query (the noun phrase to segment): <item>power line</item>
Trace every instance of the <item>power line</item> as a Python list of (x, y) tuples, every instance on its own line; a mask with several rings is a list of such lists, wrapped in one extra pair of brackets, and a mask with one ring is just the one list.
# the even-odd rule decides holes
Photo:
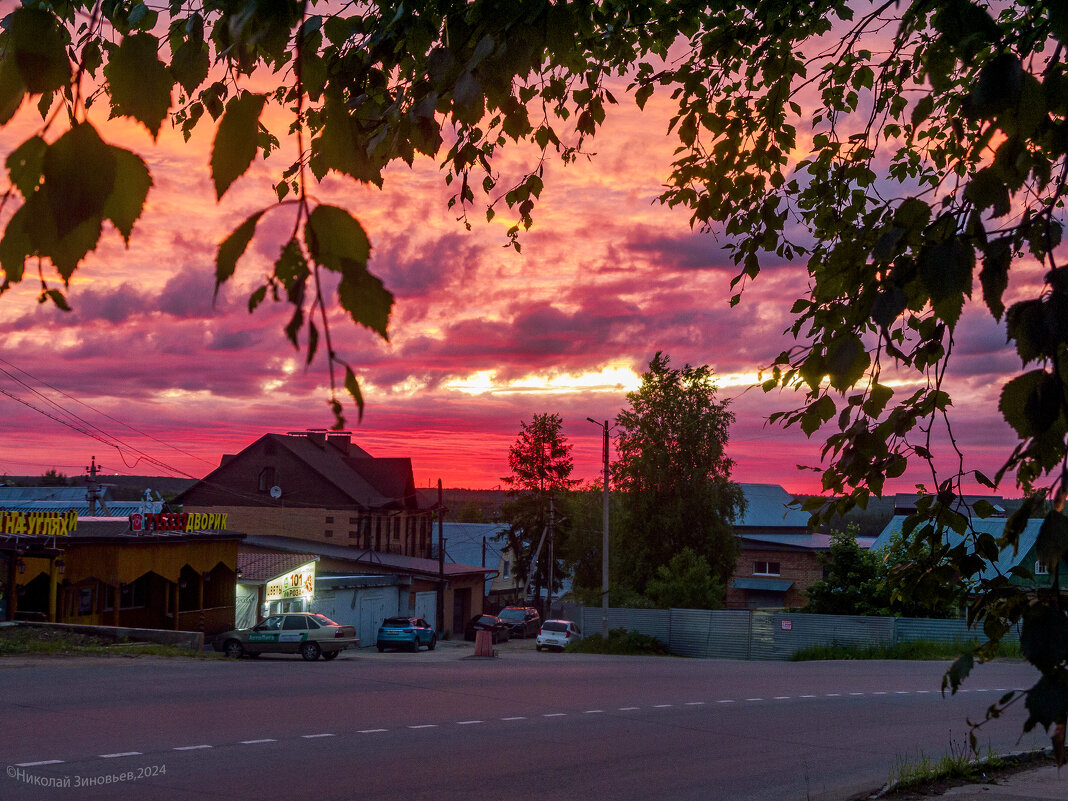
[(212, 462), (182, 449), (167, 441), (158, 439), (152, 435), (113, 417), (104, 412), (33, 375), (21, 368), (0, 357), (0, 362), (26, 375), (63, 396), (124, 427), (159, 444), (166, 446), (184, 455), (202, 462), (210, 466), (214, 466)]

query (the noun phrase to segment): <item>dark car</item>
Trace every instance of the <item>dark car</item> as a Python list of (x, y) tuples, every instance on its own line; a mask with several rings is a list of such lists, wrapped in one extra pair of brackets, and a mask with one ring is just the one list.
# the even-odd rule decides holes
[(506, 642), (509, 638), (510, 625), (494, 615), (485, 614), (473, 617), (464, 628), (464, 639), (468, 641), (475, 641), (477, 630), (490, 630), (492, 637), (492, 643)]
[(436, 633), (432, 625), (423, 618), (415, 617), (389, 617), (384, 620), (377, 633), (376, 644), (378, 651), (382, 652), (387, 648), (402, 648), (413, 651), (418, 651), (420, 645), (424, 645), (430, 650), (434, 650), (437, 640)]
[(516, 638), (525, 638), (529, 636), (536, 636), (540, 628), (541, 622), (540, 615), (536, 609), (528, 607), (507, 607), (498, 612), (498, 617), (508, 625), (510, 636)]

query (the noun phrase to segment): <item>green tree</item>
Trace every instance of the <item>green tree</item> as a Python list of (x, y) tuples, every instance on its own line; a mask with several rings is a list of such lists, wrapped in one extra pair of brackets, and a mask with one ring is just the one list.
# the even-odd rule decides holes
[(723, 607), (726, 592), (724, 584), (712, 575), (712, 571), (707, 559), (686, 547), (671, 558), (668, 563), (657, 568), (656, 574), (647, 581), (645, 594), (653, 606), (659, 608), (702, 609), (717, 609)]
[(882, 560), (879, 554), (860, 547), (856, 541), (856, 528), (851, 526), (844, 530), (834, 530), (828, 552), (820, 558), (825, 570), (825, 576), (811, 585), (806, 592), (808, 599), (803, 611), (819, 614), (860, 615), (889, 615), (890, 593), (883, 579)]
[(65, 486), (69, 483), (67, 476), (53, 468), (52, 468), (43, 473), (40, 479), (41, 486)]
[(707, 366), (686, 366), (681, 369), (671, 368), (668, 356), (657, 352), (642, 376), (641, 387), (627, 395), (629, 406), (616, 417), (616, 460), (611, 468), (614, 485), (620, 493), (621, 525), (613, 530), (613, 574), (640, 593), (658, 569), (687, 547), (707, 561), (717, 582), (725, 585), (734, 568), (738, 549), (730, 523), (743, 508), (744, 498), (740, 488), (729, 479), (733, 462), (725, 453), (733, 415), (728, 410), (729, 401), (717, 399), (712, 370)]
[(510, 500), (503, 506), (502, 515), (509, 527), (500, 535), (513, 554), (515, 572), (525, 580), (530, 573), (532, 563), (536, 559), (533, 590), (535, 599), (540, 599), (542, 589), (548, 582), (550, 560), (552, 560), (553, 590), (558, 589), (564, 572), (554, 548), (556, 536), (566, 537), (566, 524), (556, 506), (556, 498), (578, 483), (570, 477), (573, 467), (572, 447), (562, 432), (562, 419), (558, 413), (534, 414), (530, 423), (522, 422), (519, 433), (509, 452), (510, 475), (501, 479), (509, 489)]

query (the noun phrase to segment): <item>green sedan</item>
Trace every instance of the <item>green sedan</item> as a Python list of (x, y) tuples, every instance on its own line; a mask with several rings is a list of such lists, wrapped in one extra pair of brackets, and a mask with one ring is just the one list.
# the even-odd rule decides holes
[(252, 628), (225, 632), (213, 638), (213, 648), (231, 658), (238, 658), (244, 655), (256, 656), (262, 653), (299, 653), (306, 661), (314, 661), (321, 656), (326, 660), (335, 659), (343, 649), (358, 647), (359, 641), (353, 626), (339, 624), (323, 615), (315, 613), (284, 613), (270, 616)]

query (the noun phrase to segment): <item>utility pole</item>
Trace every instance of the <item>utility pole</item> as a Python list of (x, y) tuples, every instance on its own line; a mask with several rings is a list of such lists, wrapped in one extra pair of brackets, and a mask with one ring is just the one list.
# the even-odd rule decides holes
[(442, 480), (438, 478), (438, 518), (439, 552), (438, 556), (439, 564), (439, 575), (437, 595), (437, 631), (443, 635), (445, 630), (444, 625), (445, 617), (444, 613), (445, 583), (444, 573), (445, 541), (443, 533), (443, 518), (444, 514)]
[[(605, 420), (603, 425), (603, 525), (602, 562), (602, 637), (607, 640), (608, 636), (609, 582), (609, 421)], [(588, 417), (587, 420), (601, 427), (599, 422)]]
[(547, 594), (546, 605), (543, 611), (544, 618), (547, 619), (551, 616), (552, 608), (553, 583), (554, 575), (554, 497), (550, 493), (549, 526), (548, 576)]
[(95, 463), (95, 455), (91, 459), (91, 466), (87, 466), (85, 470), (88, 477), (86, 483), (87, 488), (86, 499), (88, 503), (89, 512), (89, 516), (92, 517), (96, 515), (97, 504), (100, 500), (102, 496), (102, 492), (97, 480), (98, 467)]

